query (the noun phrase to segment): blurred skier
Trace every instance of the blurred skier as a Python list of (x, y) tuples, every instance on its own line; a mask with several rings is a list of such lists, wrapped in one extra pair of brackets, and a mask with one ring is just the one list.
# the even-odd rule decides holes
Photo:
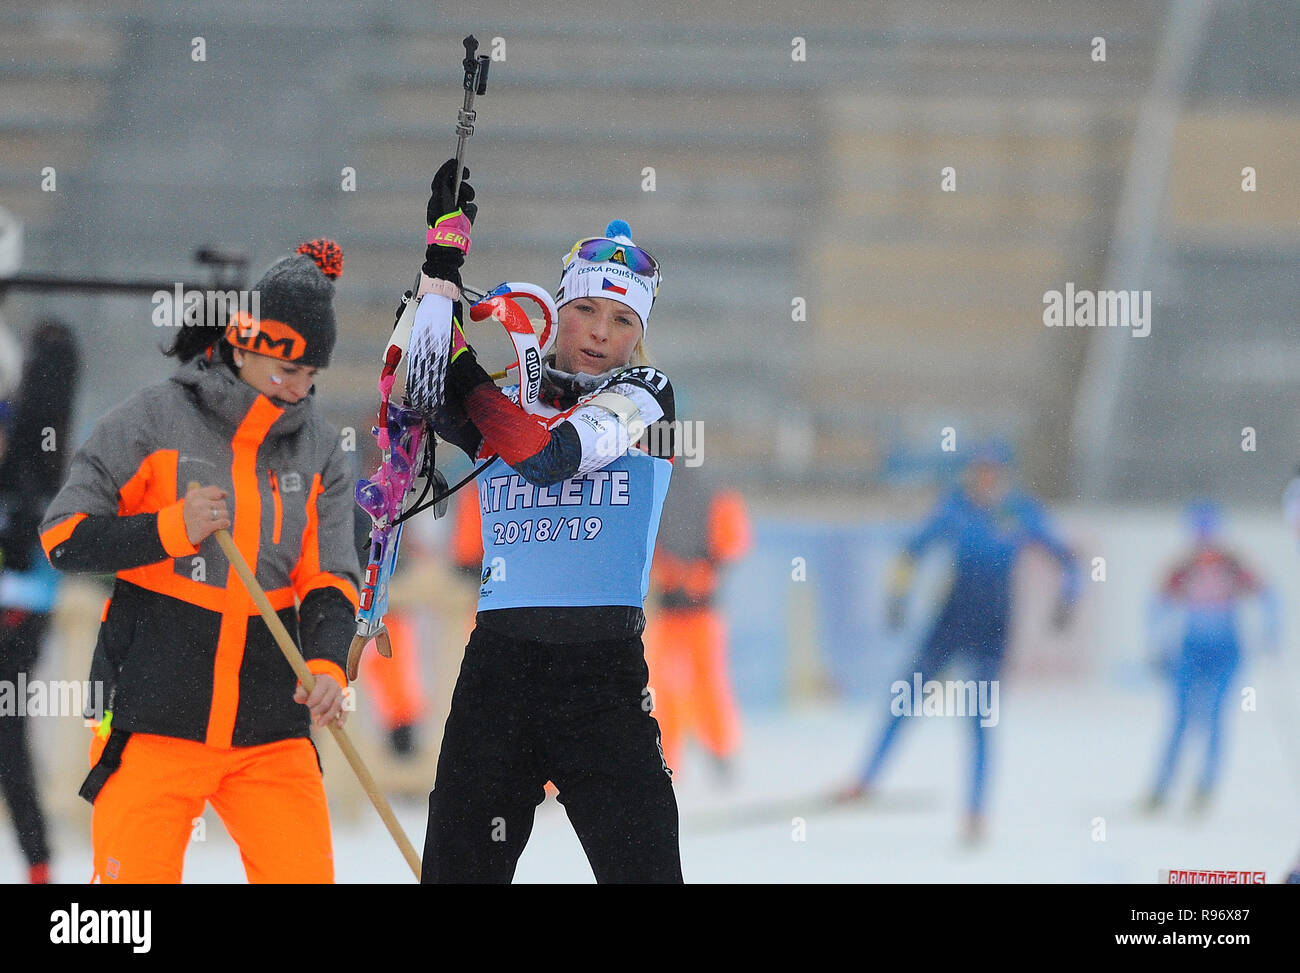
[[(1146, 810), (1155, 811), (1165, 804), (1188, 725), (1194, 722), (1208, 734), (1206, 756), (1192, 808), (1203, 811), (1212, 795), (1220, 771), (1224, 703), (1240, 661), (1238, 614), (1243, 603), (1255, 597), (1264, 612), (1265, 642), (1270, 649), (1278, 642), (1278, 610), (1274, 594), (1221, 543), (1222, 509), (1215, 503), (1199, 502), (1188, 507), (1187, 519), (1194, 538), (1194, 548), (1177, 563), (1164, 581), (1149, 613), (1159, 650), (1157, 664), (1171, 679), (1174, 692), (1174, 721), (1152, 791), (1143, 803)], [(1159, 633), (1179, 629), (1176, 638), (1161, 638)]]
[(726, 625), (715, 604), (722, 566), (744, 556), (752, 545), (751, 525), (743, 498), (736, 490), (714, 490), (701, 469), (684, 467), (675, 471), (676, 480), (664, 507), (650, 579), (659, 594), (658, 609), (650, 615), (644, 637), (655, 712), (668, 765), (676, 767), (687, 735), (693, 731), (711, 755), (720, 776), (726, 776), (740, 737), (739, 718), (728, 675)]
[[(921, 528), (905, 546), (892, 574), (888, 621), (891, 628), (901, 627), (915, 560), (936, 541), (954, 546), (954, 576), (948, 597), (923, 648), (903, 679), (908, 683), (919, 672), (922, 683), (933, 678), (952, 661), (960, 658), (972, 671), (970, 677), (986, 685), (1000, 679), (1013, 605), (1011, 597), (1012, 573), (1021, 550), (1030, 545), (1040, 545), (1057, 558), (1064, 569), (1061, 592), (1052, 617), (1057, 629), (1067, 626), (1080, 591), (1080, 575), (1076, 559), (1056, 531), (1040, 502), (1015, 486), (1010, 471), (1010, 448), (995, 442), (976, 453), (964, 472), (963, 483), (944, 497)], [(974, 756), (963, 838), (972, 844), (983, 838), (988, 730), (978, 714), (968, 717), (974, 736)], [(837, 795), (842, 801), (869, 797), (875, 788), (885, 760), (906, 717), (892, 713), (858, 780)]]

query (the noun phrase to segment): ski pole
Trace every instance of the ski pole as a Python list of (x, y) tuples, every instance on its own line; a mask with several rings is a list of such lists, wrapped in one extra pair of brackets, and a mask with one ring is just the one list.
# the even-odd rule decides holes
[[(266, 596), (228, 530), (223, 528), (214, 534), (230, 564), (236, 571), (302, 686), (309, 693), (314, 689), (316, 677), (307, 667), (305, 660)], [(421, 878), (421, 860), (344, 729), (332, 723), (329, 729), (416, 878), (418, 883)], [(189, 490), (201, 488), (197, 481), (189, 483)]]

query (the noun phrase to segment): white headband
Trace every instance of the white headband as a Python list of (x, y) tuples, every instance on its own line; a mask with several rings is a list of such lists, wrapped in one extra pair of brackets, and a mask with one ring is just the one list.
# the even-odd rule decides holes
[[(610, 261), (596, 263), (578, 258), (573, 250), (567, 258), (556, 298), (557, 309), (575, 300), (585, 297), (602, 297), (624, 304), (637, 314), (643, 326), (643, 336), (648, 330), (648, 321), (658, 283), (657, 275), (653, 277), (637, 274), (621, 263)], [(629, 236), (615, 235), (606, 238), (635, 247)]]

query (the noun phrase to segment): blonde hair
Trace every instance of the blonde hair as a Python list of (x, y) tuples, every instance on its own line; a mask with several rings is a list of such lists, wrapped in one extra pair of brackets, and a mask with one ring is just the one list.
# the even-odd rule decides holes
[(644, 343), (644, 338), (639, 338), (633, 350), (629, 364), (639, 366), (647, 366), (655, 364), (653, 359)]

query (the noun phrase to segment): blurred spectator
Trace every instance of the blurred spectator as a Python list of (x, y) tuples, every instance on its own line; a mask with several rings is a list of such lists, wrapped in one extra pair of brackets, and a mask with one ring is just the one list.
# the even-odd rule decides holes
[[(37, 326), (28, 343), (21, 379), (12, 401), (0, 466), (0, 680), (13, 689), (23, 673), (29, 678), (39, 656), (59, 587), (59, 576), (40, 550), (37, 530), (46, 507), (59, 489), (66, 469), (68, 431), (79, 371), (77, 345), (71, 330), (58, 321), (46, 320)], [(10, 811), (32, 884), (49, 882), (50, 850), (30, 752), (26, 717), (21, 706), (15, 713), (0, 710), (0, 787)]]
[(727, 634), (724, 620), (716, 604), (723, 566), (744, 556), (752, 546), (751, 524), (743, 497), (735, 490), (715, 488), (701, 468), (678, 464), (674, 470), (659, 528), (650, 581), (658, 596), (657, 610), (650, 612), (643, 638), (655, 715), (660, 727), (662, 745), (668, 765), (676, 769), (687, 735), (694, 733), (710, 754), (721, 777), (727, 775), (740, 738), (740, 725), (727, 665)]

